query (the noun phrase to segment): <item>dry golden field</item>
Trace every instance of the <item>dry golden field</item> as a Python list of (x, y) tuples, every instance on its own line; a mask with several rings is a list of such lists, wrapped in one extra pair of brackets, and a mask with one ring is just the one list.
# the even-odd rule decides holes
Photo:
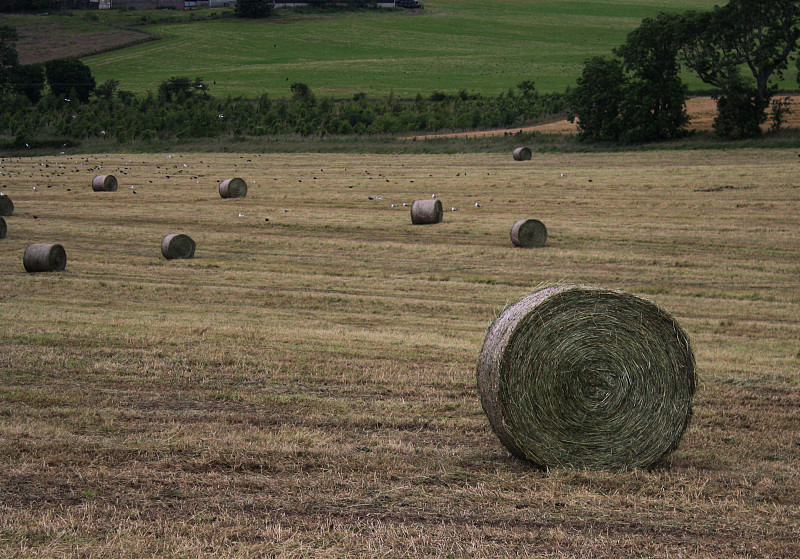
[[(409, 155), (249, 155), (179, 154), (60, 156), (1, 160), (0, 188), (16, 204), (0, 252), (0, 557), (593, 557), (792, 558), (800, 556), (800, 162), (796, 150), (734, 150), (535, 155), (532, 161), (514, 162), (509, 154)], [(538, 471), (510, 457), (489, 428), (474, 386), (476, 359), (489, 323), (504, 306), (542, 284), (565, 281), (622, 289), (653, 300), (673, 314), (692, 337), (700, 380), (692, 423), (676, 453), (654, 471)], [(24, 248), (32, 242), (61, 242), (68, 254), (66, 271), (28, 275), (21, 266)], [(544, 249), (514, 249), (509, 240), (510, 225), (524, 216), (543, 220), (550, 234)], [(406, 204), (436, 194), (449, 211), (438, 225), (412, 226)], [(167, 261), (160, 254), (160, 239), (170, 232), (188, 233), (198, 244), (195, 259)], [(247, 198), (224, 200), (217, 194), (218, 181), (235, 176), (248, 180)], [(117, 193), (92, 192), (92, 176), (111, 173), (120, 180)]]

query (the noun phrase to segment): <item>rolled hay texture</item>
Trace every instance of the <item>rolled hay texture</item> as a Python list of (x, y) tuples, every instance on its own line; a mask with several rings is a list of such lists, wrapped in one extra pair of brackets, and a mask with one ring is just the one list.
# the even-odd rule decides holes
[(676, 448), (690, 420), (692, 398), (696, 388), (695, 363), (688, 337), (673, 317), (653, 303), (624, 292), (584, 286), (561, 285), (542, 289), (511, 305), (491, 324), (478, 359), (477, 378), (482, 406), (496, 435), (512, 454), (542, 467), (625, 469), (652, 467)]
[(411, 218), (413, 224), (434, 224), (442, 221), (443, 214), (443, 210), (441, 201), (437, 199), (416, 200), (411, 203)]
[(184, 234), (174, 233), (166, 236), (162, 239), (161, 248), (162, 255), (168, 259), (184, 259), (193, 258), (196, 246), (195, 242), (192, 238)]
[(514, 160), (518, 161), (531, 160), (532, 158), (532, 154), (531, 150), (527, 147), (519, 147), (513, 150), (513, 154)]
[(112, 175), (96, 175), (92, 181), (92, 189), (96, 192), (112, 192), (117, 191), (118, 187), (117, 179)]
[(5, 219), (2, 217), (0, 217), (0, 239), (5, 239), (7, 235), (7, 225)]
[(219, 186), (219, 193), (222, 198), (238, 198), (245, 197), (247, 193), (247, 184), (242, 178), (230, 178), (221, 182)]
[(516, 222), (512, 227), (510, 233), (511, 241), (515, 246), (524, 248), (541, 247), (545, 245), (547, 238), (547, 231), (546, 227), (541, 221), (534, 219), (523, 219)]
[(0, 216), (11, 216), (14, 211), (14, 205), (11, 199), (6, 195), (0, 195)]
[(62, 245), (58, 244), (39, 243), (35, 243), (27, 246), (24, 253), (23, 260), (23, 266), (28, 273), (62, 271), (66, 269), (67, 260), (66, 253)]

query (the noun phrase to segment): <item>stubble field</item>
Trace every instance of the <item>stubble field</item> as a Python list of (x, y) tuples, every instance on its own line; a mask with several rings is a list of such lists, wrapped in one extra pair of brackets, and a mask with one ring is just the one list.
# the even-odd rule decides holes
[[(800, 553), (800, 239), (800, 187), (797, 152), (779, 149), (534, 155), (533, 162), (513, 162), (509, 154), (405, 155), (140, 154), (3, 159), (0, 189), (16, 203), (0, 248), (0, 551), (2, 557), (465, 557), (797, 557)], [(562, 281), (622, 289), (651, 299), (672, 313), (692, 337), (700, 381), (692, 423), (676, 453), (654, 471), (537, 471), (508, 455), (491, 431), (474, 387), (476, 358), (489, 323), (504, 306), (542, 284)], [(21, 254), (31, 242), (60, 242), (67, 251), (66, 272), (26, 274)], [(524, 216), (541, 219), (550, 233), (544, 249), (512, 248), (508, 229)], [(449, 211), (438, 225), (412, 226), (405, 203), (436, 194)], [(198, 244), (194, 260), (167, 261), (160, 256), (160, 238), (172, 232), (188, 233)], [(231, 176), (246, 178), (250, 191), (244, 199), (220, 200), (216, 185)], [(92, 193), (91, 177), (109, 173), (120, 179), (117, 193)]]

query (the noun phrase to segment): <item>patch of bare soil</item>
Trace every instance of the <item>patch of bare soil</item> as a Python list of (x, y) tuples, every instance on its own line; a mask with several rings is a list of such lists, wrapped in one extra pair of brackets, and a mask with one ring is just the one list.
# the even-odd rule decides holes
[(140, 31), (128, 29), (118, 29), (97, 25), (92, 31), (76, 32), (75, 28), (55, 22), (44, 22), (18, 26), (19, 39), (17, 43), (20, 64), (38, 63), (59, 58), (70, 57), (80, 57), (121, 47), (152, 39), (151, 35)]

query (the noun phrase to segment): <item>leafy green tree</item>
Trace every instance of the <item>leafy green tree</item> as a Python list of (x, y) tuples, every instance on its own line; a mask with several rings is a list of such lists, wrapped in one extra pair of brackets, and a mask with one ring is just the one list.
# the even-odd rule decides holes
[(48, 61), (45, 65), (45, 72), (48, 83), (53, 94), (60, 98), (69, 98), (73, 91), (78, 101), (87, 102), (91, 93), (96, 88), (96, 83), (89, 67), (76, 58), (64, 58)]
[(628, 81), (621, 63), (618, 59), (597, 56), (586, 60), (582, 74), (577, 80), (577, 86), (568, 92), (569, 119), (573, 123), (576, 118), (580, 138), (598, 141), (616, 141), (620, 139), (622, 131), (621, 110)]
[(234, 7), (234, 12), (238, 17), (255, 19), (268, 17), (273, 13), (274, 7), (274, 2), (270, 0), (236, 0)]
[(311, 105), (315, 104), (315, 97), (312, 91), (308, 85), (301, 82), (291, 84), (290, 88), (293, 100), (297, 101), (301, 103)]
[(613, 52), (623, 60), (623, 68), (631, 74), (630, 81), (625, 89), (621, 108), (622, 120), (622, 137), (627, 141), (637, 142), (676, 138), (685, 134), (685, 129), (689, 119), (685, 108), (687, 88), (679, 76), (680, 66), (677, 59), (678, 51), (681, 45), (675, 16), (662, 13), (655, 18), (644, 19), (638, 28), (628, 35), (625, 43)]
[(193, 80), (187, 77), (178, 76), (180, 77), (172, 77), (158, 85), (158, 91), (159, 97), (167, 101), (183, 102), (192, 97), (199, 94), (204, 96), (208, 95), (209, 88), (204, 82), (202, 77), (198, 77)]
[[(731, 0), (728, 4), (708, 12), (686, 12), (677, 18), (681, 46), (680, 59), (706, 83), (719, 89), (718, 106), (718, 119), (746, 117), (746, 122), (721, 122), (715, 128), (718, 134), (725, 136), (729, 133), (739, 134), (746, 131), (753, 135), (760, 134), (760, 128), (752, 126), (753, 114), (762, 114), (757, 120), (766, 120), (765, 112), (776, 89), (773, 80), (782, 77), (791, 55), (796, 51), (800, 33), (800, 0)], [(749, 70), (754, 85), (747, 85), (741, 69)], [(752, 106), (746, 108), (742, 105), (748, 103)]]
[(19, 65), (12, 69), (10, 73), (12, 78), (13, 90), (26, 96), (33, 104), (38, 103), (41, 98), (45, 83), (45, 73), (42, 64), (30, 64), (28, 65)]
[(737, 139), (755, 137), (761, 134), (761, 124), (766, 121), (767, 116), (765, 111), (767, 107), (767, 102), (760, 99), (757, 89), (747, 82), (738, 74), (733, 74), (725, 89), (725, 95), (719, 96), (717, 100), (718, 113), (713, 124), (713, 128), (716, 134), (722, 137), (733, 139)]
[(8, 88), (11, 81), (11, 74), (12, 69), (18, 66), (18, 56), (16, 48), (16, 43), (18, 36), (16, 29), (12, 26), (2, 25), (0, 28), (0, 90)]
[(96, 87), (95, 94), (98, 99), (112, 100), (115, 94), (118, 90), (120, 84), (120, 80), (111, 79)]

